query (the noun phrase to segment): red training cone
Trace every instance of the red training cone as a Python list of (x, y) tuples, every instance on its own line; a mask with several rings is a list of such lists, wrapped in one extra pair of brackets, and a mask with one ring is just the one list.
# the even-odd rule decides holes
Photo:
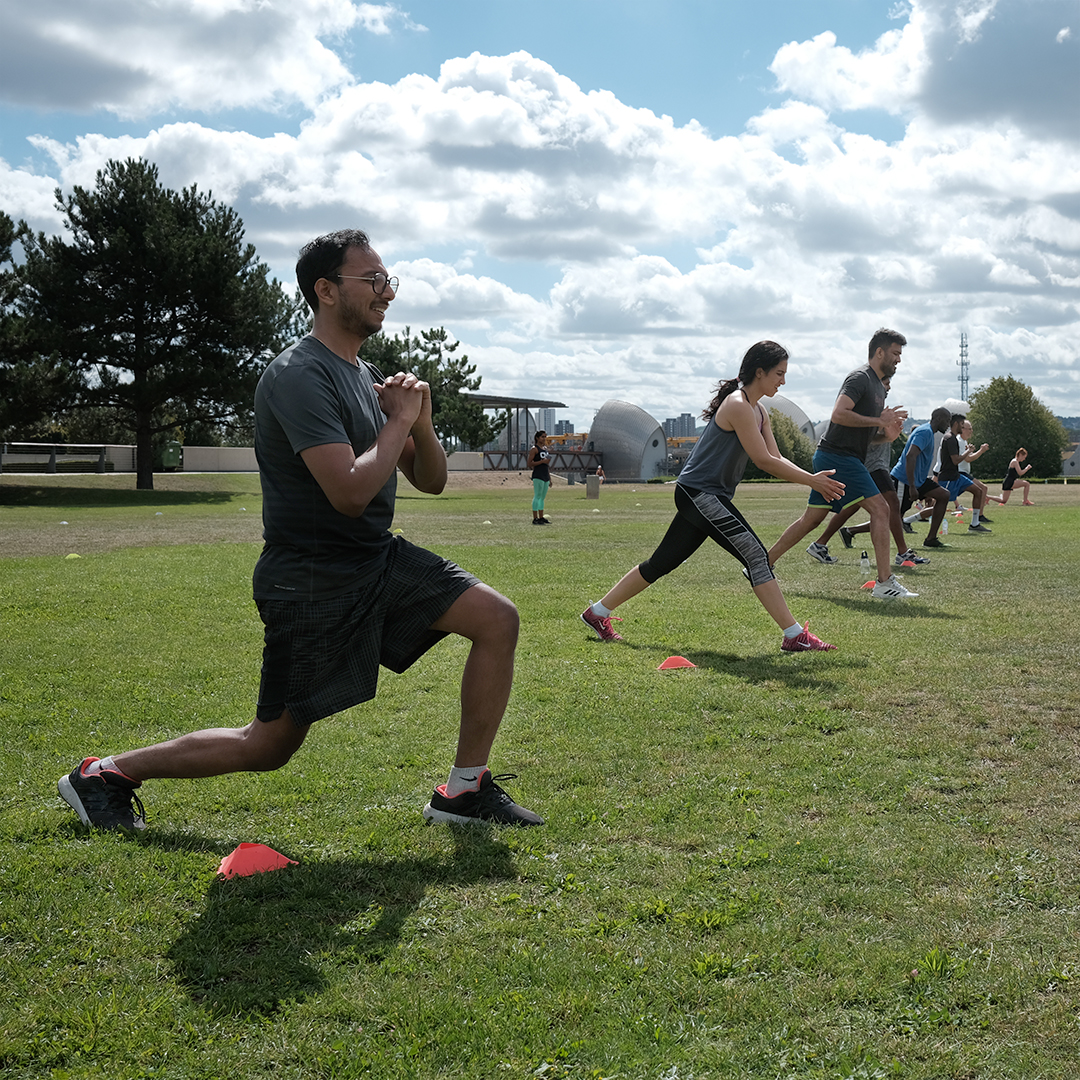
[(684, 657), (680, 656), (671, 656), (664, 661), (659, 665), (657, 670), (667, 670), (683, 668), (695, 668), (697, 666)]
[(861, 586), (861, 588), (866, 589), (873, 589), (876, 583), (876, 580), (870, 580)]
[(235, 876), (247, 876), (279, 869), (289, 864), (297, 865), (297, 861), (289, 859), (278, 852), (263, 844), (246, 842), (241, 844), (222, 860), (218, 870), (219, 874), (227, 878)]

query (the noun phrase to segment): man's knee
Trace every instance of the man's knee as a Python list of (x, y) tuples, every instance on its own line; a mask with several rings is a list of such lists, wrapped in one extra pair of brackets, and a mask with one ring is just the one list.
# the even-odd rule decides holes
[(475, 593), (476, 607), (474, 615), (476, 621), (488, 636), (516, 645), (519, 629), (520, 618), (517, 608), (513, 602), (489, 586), (480, 591), (470, 590)]
[(274, 771), (286, 765), (303, 742), (307, 732), (307, 728), (297, 728), (286, 709), (275, 721), (254, 720), (247, 728), (244, 738), (248, 770), (258, 772)]

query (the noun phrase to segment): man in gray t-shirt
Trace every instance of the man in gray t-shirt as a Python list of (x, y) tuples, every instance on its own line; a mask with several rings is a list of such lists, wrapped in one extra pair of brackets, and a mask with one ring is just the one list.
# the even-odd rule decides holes
[[(812, 491), (804, 514), (787, 528), (768, 552), (770, 565), (774, 565), (783, 554), (821, 525), (828, 513), (840, 514), (860, 502), (870, 515), (872, 544), (874, 548), (877, 576), (872, 595), (883, 600), (903, 599), (917, 595), (905, 589), (890, 570), (889, 561), (890, 510), (864, 464), (867, 446), (879, 427), (890, 441), (898, 435), (907, 411), (884, 407), (885, 395), (881, 380), (895, 374), (907, 338), (893, 330), (881, 328), (871, 337), (868, 348), (868, 363), (848, 373), (835, 401), (830, 424), (814, 455), (813, 471), (830, 470), (846, 485), (843, 497), (830, 504), (816, 492)], [(815, 545), (808, 549), (814, 556)]]
[(472, 642), (461, 685), (461, 714), (455, 763), (445, 784), (436, 786), (423, 812), (426, 819), (454, 823), (543, 824), (541, 817), (516, 803), (494, 780), (486, 762), (509, 698), (518, 630), (516, 606), (461, 568), (390, 533), (398, 469), (420, 491), (438, 495), (447, 483), (447, 459), (433, 427), (430, 387), (411, 373), (383, 376), (359, 359), (363, 341), (380, 330), (398, 286), (361, 230), (345, 230), (312, 240), (301, 252), (296, 277), (313, 313), (312, 332), (272, 361), (260, 380), (255, 399), (256, 450), (263, 490), (264, 547), (253, 576), (254, 596), (265, 627), (262, 675), (255, 719), (244, 727), (207, 730), (103, 759), (87, 757), (58, 783), (59, 792), (84, 823), (107, 829), (145, 827), (145, 816), (135, 790), (152, 777), (190, 778), (279, 768), (298, 750), (313, 722), (374, 698), (380, 665), (401, 673), (446, 634), (459, 634)]

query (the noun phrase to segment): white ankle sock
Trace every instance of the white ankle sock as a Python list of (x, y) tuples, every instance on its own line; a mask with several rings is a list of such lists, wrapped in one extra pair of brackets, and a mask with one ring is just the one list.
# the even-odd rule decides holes
[(592, 612), (601, 618), (608, 618), (611, 614), (611, 609), (606, 608), (600, 601), (590, 604)]
[(482, 776), (487, 769), (486, 764), (472, 767), (452, 767), (445, 786), (447, 798), (452, 798), (467, 791), (474, 791), (478, 790)]
[(797, 622), (784, 630), (783, 634), (785, 638), (792, 639), (799, 636), (803, 629), (803, 627)]

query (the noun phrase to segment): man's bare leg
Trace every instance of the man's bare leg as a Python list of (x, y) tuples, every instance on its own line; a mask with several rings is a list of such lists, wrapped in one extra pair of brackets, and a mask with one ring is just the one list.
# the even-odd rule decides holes
[(435, 630), (457, 634), (470, 640), (472, 645), (463, 673), (461, 687), (461, 716), (455, 765), (466, 768), (487, 763), (493, 743), (508, 702), (513, 680), (514, 660), (519, 627), (518, 612), (512, 602), (487, 585), (478, 584), (464, 592), (433, 626)]

